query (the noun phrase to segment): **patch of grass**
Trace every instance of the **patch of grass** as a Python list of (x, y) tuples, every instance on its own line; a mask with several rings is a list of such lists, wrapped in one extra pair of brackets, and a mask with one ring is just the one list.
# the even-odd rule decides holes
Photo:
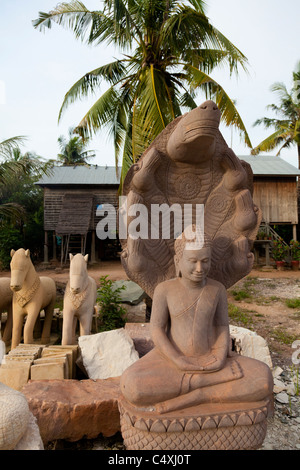
[(265, 283), (265, 287), (269, 288), (270, 289), (276, 289), (277, 285), (276, 287), (276, 284), (271, 283), (267, 283), (266, 285)]
[(279, 342), (286, 345), (290, 345), (295, 341), (298, 339), (297, 336), (289, 334), (284, 330), (279, 328), (277, 329), (273, 329), (270, 333), (273, 338)]
[(258, 282), (258, 277), (256, 277), (248, 276), (244, 282), (244, 287), (247, 288), (251, 287), (252, 286), (257, 285), (259, 281)]
[(300, 308), (300, 299), (298, 298), (294, 298), (296, 299), (286, 299), (285, 303), (289, 309), (290, 308), (293, 309)]
[(228, 306), (228, 314), (230, 319), (240, 325), (242, 325), (247, 328), (248, 328), (253, 324), (253, 320), (251, 315), (246, 311), (238, 307), (233, 304), (229, 303)]
[(239, 301), (247, 299), (250, 299), (251, 297), (250, 293), (245, 289), (241, 289), (239, 290), (232, 290), (231, 293), (234, 298), (234, 300)]

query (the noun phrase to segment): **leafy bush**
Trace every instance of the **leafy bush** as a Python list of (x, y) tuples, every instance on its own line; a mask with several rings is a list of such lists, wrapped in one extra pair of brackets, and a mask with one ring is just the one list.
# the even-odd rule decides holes
[(295, 240), (291, 240), (290, 243), (290, 247), (292, 260), (299, 261), (300, 259), (300, 245), (299, 241)]
[(276, 240), (273, 242), (272, 251), (272, 256), (275, 261), (283, 261), (287, 255), (288, 253), (288, 248), (286, 244), (285, 246), (283, 239), (279, 238), (281, 239)]
[(0, 268), (7, 271), (10, 267), (10, 263), (11, 259), (10, 252), (12, 248), (16, 250), (23, 247), (23, 240), (19, 230), (9, 225), (3, 225), (0, 230)]
[(97, 292), (97, 302), (100, 308), (100, 319), (101, 323), (99, 328), (99, 332), (117, 329), (124, 327), (126, 320), (127, 313), (126, 309), (121, 306), (120, 292), (125, 289), (125, 286), (120, 287), (113, 289), (113, 281), (109, 280), (107, 275), (100, 278), (100, 286)]

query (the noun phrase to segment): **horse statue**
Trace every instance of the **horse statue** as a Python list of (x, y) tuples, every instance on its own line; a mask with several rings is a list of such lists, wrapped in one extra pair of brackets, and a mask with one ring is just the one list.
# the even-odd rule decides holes
[(4, 277), (0, 279), (0, 321), (1, 319), (1, 313), (7, 312), (7, 317), (4, 330), (3, 332), (2, 339), (5, 343), (7, 345), (11, 339), (12, 331), (12, 299), (13, 295), (10, 286), (10, 278)]
[(88, 275), (87, 268), (88, 255), (76, 254), (75, 256), (70, 253), (70, 267), (69, 280), (66, 287), (64, 296), (62, 345), (67, 345), (76, 344), (75, 336), (76, 330), (77, 320), (79, 320), (80, 326), (80, 336), (85, 335), (89, 335), (91, 332), (92, 318), (96, 301), (97, 293), (97, 288), (95, 280)]
[(27, 314), (23, 335), (24, 344), (29, 344), (33, 342), (33, 334), (35, 323), (43, 309), (45, 313), (44, 323), (41, 340), (42, 344), (46, 344), (50, 342), (51, 325), (56, 297), (56, 286), (54, 280), (46, 276), (39, 277), (30, 258), (30, 251), (20, 248), (18, 251), (11, 250), (11, 279), (10, 286), (13, 293), (13, 317), (12, 340), (11, 349), (17, 347), (21, 340), (24, 319)]

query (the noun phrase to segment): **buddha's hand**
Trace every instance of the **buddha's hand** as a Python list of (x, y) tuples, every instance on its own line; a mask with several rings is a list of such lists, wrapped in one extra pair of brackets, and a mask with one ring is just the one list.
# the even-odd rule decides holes
[(183, 371), (187, 372), (191, 371), (192, 372), (202, 372), (206, 371), (219, 370), (217, 365), (218, 361), (216, 356), (211, 354), (207, 354), (202, 356), (181, 356), (176, 359), (175, 363), (178, 368)]

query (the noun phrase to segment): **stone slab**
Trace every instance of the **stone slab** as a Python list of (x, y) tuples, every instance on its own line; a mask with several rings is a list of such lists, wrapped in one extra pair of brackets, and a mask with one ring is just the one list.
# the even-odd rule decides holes
[(65, 363), (57, 362), (53, 362), (51, 363), (39, 364), (35, 364), (31, 366), (31, 371), (30, 369), (31, 376), (31, 380), (42, 380), (46, 379), (47, 380), (56, 379), (61, 380), (67, 378), (66, 371)]
[(94, 439), (100, 434), (106, 437), (110, 437), (120, 431), (120, 417), (118, 407), (118, 402), (120, 395), (119, 378), (112, 378), (104, 380), (58, 380), (30, 381), (23, 387), (22, 391), (28, 402), (30, 410), (36, 418), (44, 445), (45, 443), (61, 439), (72, 441), (77, 441), (83, 438)]
[(139, 355), (135, 349), (134, 344), (132, 340), (124, 328), (108, 331), (92, 335), (80, 336), (78, 340), (83, 366), (90, 379), (105, 379), (111, 377), (119, 377), (128, 367), (139, 359)]
[(11, 363), (7, 364), (2, 364), (0, 368), (0, 382), (6, 385), (15, 390), (20, 391), (27, 382), (30, 376), (31, 362), (27, 361), (19, 362), (15, 362), (11, 361)]

